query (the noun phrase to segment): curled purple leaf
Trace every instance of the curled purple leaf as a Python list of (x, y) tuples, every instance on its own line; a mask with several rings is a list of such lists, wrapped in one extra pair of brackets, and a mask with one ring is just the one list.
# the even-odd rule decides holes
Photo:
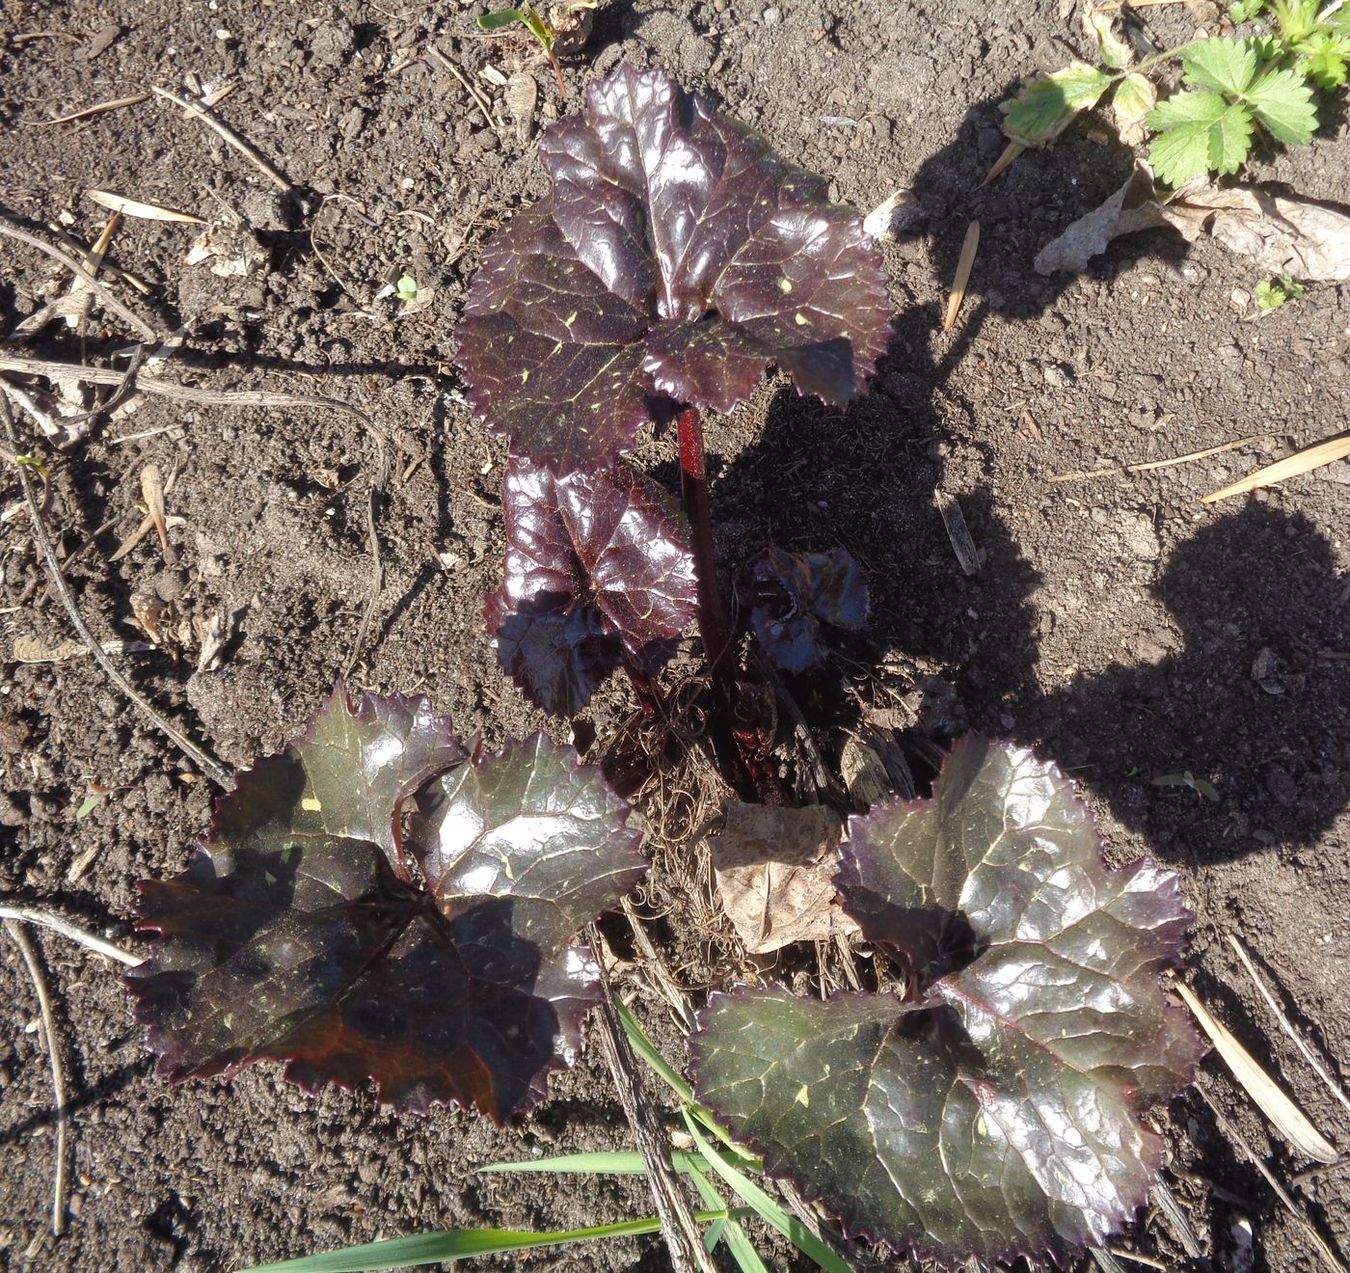
[(787, 672), (802, 672), (822, 662), (827, 654), (824, 628), (856, 630), (865, 625), (870, 607), (869, 593), (859, 563), (846, 550), (837, 548), (821, 553), (794, 554), (772, 546), (755, 561), (751, 569), (750, 617), (757, 636), (774, 664)]
[[(126, 978), (161, 1074), (173, 1080), (226, 1073), (268, 1058), (285, 1062), (285, 1078), (311, 1089), (330, 1082), (353, 1088), (371, 1080), (385, 1103), (418, 1113), (447, 1101), (478, 1108), (499, 1122), (543, 1097), (547, 1071), (576, 1059), (585, 1012), (597, 1001), (600, 970), (576, 931), (620, 899), (645, 868), (624, 805), (594, 768), (577, 766), (574, 753), (537, 738), (497, 755), (467, 759), (447, 720), (432, 716), (426, 700), (364, 698), (354, 706), (341, 691), (326, 704), (301, 739), (240, 775), (236, 790), (219, 802), (211, 839), (176, 880), (141, 881), (138, 928), (158, 935), (151, 956)], [(407, 846), (420, 867), (418, 880), (404, 862), (398, 833), (405, 805), (419, 787), (424, 805)]]
[(663, 73), (622, 66), (590, 89), (584, 110), (549, 128), (539, 146), (552, 183), (551, 197), (520, 215), (490, 242), (466, 302), (458, 359), (474, 407), (520, 451), (562, 474), (605, 464), (632, 445), (656, 398), (725, 411), (748, 396), (769, 364), (778, 364), (801, 390), (841, 406), (856, 394), (889, 342), (888, 301), (880, 255), (854, 211), (829, 204), (824, 180), (781, 161), (753, 131), (721, 117), (704, 97), (686, 91)]
[(1104, 866), (1091, 817), (1066, 778), (1025, 749), (968, 737), (957, 744), (928, 801), (896, 801), (853, 820), (837, 882), (846, 908), (880, 950), (894, 952), (918, 978), (918, 998), (857, 994), (816, 1003), (777, 991), (741, 991), (712, 1000), (693, 1042), (697, 1095), (763, 1156), (767, 1172), (789, 1177), (841, 1217), (846, 1230), (953, 1265), (971, 1256), (987, 1261), (1045, 1254), (1062, 1261), (1127, 1222), (1145, 1200), (1162, 1156), (1162, 1141), (1139, 1120), (1143, 1106), (1174, 1094), (1189, 1081), (1201, 1047), (1180, 1010), (1165, 1002), (1157, 973), (1178, 955), (1190, 920), (1175, 876), (1144, 860), (1117, 871)]
[(626, 654), (648, 672), (655, 671), (694, 616), (698, 591), (685, 528), (659, 491), (619, 460), (602, 470), (560, 477), (522, 457), (511, 457), (504, 481), (503, 500), (507, 538), (503, 586), (486, 602), (487, 626), (496, 638), (499, 662), (533, 701), (548, 711), (569, 716), (580, 710)]

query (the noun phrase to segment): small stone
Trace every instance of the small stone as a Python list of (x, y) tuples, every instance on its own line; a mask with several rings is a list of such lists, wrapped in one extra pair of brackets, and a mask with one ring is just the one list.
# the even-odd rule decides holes
[(780, 9), (771, 5), (763, 11), (762, 18), (763, 24), (767, 26), (775, 26), (780, 22), (782, 17)]
[(1057, 389), (1067, 388), (1073, 381), (1072, 371), (1064, 363), (1051, 363), (1042, 366), (1041, 370), (1043, 379), (1048, 386)]

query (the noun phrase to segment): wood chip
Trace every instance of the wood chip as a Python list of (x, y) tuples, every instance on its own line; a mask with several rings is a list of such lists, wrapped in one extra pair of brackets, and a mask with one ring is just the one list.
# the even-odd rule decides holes
[(517, 142), (522, 146), (528, 143), (533, 130), (534, 114), (538, 97), (538, 84), (529, 72), (517, 71), (507, 80), (503, 99), (515, 127)]
[(1336, 1162), (1339, 1156), (1335, 1147), (1316, 1129), (1302, 1112), (1223, 1024), (1217, 1021), (1189, 987), (1179, 979), (1173, 981), (1173, 987), (1186, 1004), (1231, 1072), (1251, 1098), (1285, 1139), (1304, 1156), (1323, 1163)]
[(206, 221), (197, 215), (133, 199), (108, 191), (90, 189), (85, 193), (92, 201), (108, 209), (134, 218), (203, 225)]
[(1226, 498), (1278, 483), (1314, 470), (1350, 456), (1350, 431), (1302, 449), (1280, 460), (1256, 470), (1238, 481), (1202, 497), (1201, 503), (1210, 504)]
[(954, 327), (959, 311), (964, 299), (976, 256), (980, 237), (980, 222), (972, 221), (967, 229), (957, 264), (953, 285), (943, 325), (943, 332), (950, 332)]

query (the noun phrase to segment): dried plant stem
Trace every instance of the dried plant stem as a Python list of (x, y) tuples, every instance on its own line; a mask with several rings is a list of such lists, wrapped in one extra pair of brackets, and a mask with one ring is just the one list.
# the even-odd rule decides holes
[(143, 962), (141, 958), (71, 922), (54, 912), (37, 907), (0, 900), (0, 919), (36, 924), (47, 928), (104, 957), (129, 967), (134, 967)]
[[(51, 584), (62, 602), (72, 625), (106, 675), (142, 713), (175, 743), (199, 768), (222, 788), (227, 790), (233, 783), (233, 775), (229, 769), (188, 737), (154, 708), (116, 667), (86, 623), (63, 575), (42, 516), (42, 509), (26, 466), (17, 464), (16, 470), (30, 513), (30, 532), (47, 569)], [(20, 446), (7, 394), (0, 388), (0, 413), (8, 440), (17, 452)]]
[[(670, 1156), (668, 1140), (655, 1109), (645, 1100), (633, 1053), (612, 1003), (607, 979), (602, 978), (604, 996), (594, 1015), (601, 1045), (622, 1105), (647, 1169), (647, 1176), (661, 1223), (661, 1229), (675, 1273), (715, 1273), (688, 1202), (681, 1190)], [(600, 948), (593, 931), (592, 942)]]
[(253, 146), (199, 103), (185, 99), (157, 86), (152, 86), (153, 92), (162, 98), (173, 103), (192, 116), (205, 124), (256, 167), (284, 193), (289, 194), (295, 189), (294, 184), (277, 169)]
[(1161, 460), (1127, 464), (1117, 467), (1078, 471), (1052, 475), (1047, 480), (1051, 483), (1060, 483), (1151, 471), (1188, 463), (1238, 449), (1269, 436), (1269, 434), (1254, 434), (1209, 448)]
[(1194, 1086), (1214, 1117), (1218, 1129), (1252, 1164), (1264, 1178), (1299, 1227), (1315, 1246), (1328, 1273), (1348, 1273), (1345, 1264), (1298, 1207), (1286, 1188), (1258, 1155), (1236, 1127), (1220, 1110), (1203, 1085), (1198, 1083)]
[(1254, 985), (1287, 1036), (1293, 1041), (1311, 1067), (1331, 1093), (1346, 1109), (1350, 1111), (1350, 1098), (1327, 1070), (1300, 1032), (1296, 1030), (1286, 1015), (1279, 1007), (1240, 940), (1233, 934), (1228, 934), (1228, 941), (1239, 958)]
[[(485, 97), (462, 72), (453, 61), (433, 45), (428, 45), (428, 55), (440, 68), (450, 73), (470, 95), (489, 125), (498, 136), (503, 136), (503, 129), (491, 112), (489, 104)], [(562, 93), (565, 97), (565, 86)]]
[[(323, 396), (251, 390), (214, 390), (189, 386), (139, 373), (134, 380), (134, 388), (150, 395), (197, 405), (248, 408), (313, 408), (337, 411), (359, 422), (376, 445), (376, 470), (369, 483), (365, 516), (368, 547), (374, 566), (374, 575), (354, 646), (343, 669), (349, 673), (359, 658), (370, 629), (382, 590), (384, 577), (382, 556), (376, 527), (381, 498), (390, 474), (388, 442), (384, 433), (364, 411), (340, 400)], [(120, 390), (94, 414), (105, 412), (121, 398), (128, 381), (139, 364), (135, 358), (127, 372), (32, 358), (0, 352), (0, 370), (47, 377), (74, 376), (92, 384), (115, 384)]]
[(52, 1234), (59, 1237), (65, 1233), (67, 1225), (69, 1183), (68, 1146), (68, 1104), (65, 1078), (47, 980), (31, 940), (21, 924), (7, 918), (5, 928), (23, 958), (38, 1001), (52, 1082), (56, 1133), (54, 1151), (55, 1158), (51, 1226)]
[(131, 327), (146, 341), (157, 340), (156, 331), (122, 302), (77, 259), (42, 239), (4, 221), (0, 221), (0, 236), (10, 238), (35, 248), (54, 259), (82, 280), (98, 298), (104, 307)]

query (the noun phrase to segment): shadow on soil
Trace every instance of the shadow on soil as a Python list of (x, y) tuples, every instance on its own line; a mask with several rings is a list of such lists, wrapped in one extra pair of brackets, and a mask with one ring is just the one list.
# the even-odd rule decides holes
[[(770, 542), (798, 551), (844, 545), (870, 573), (873, 607), (867, 641), (842, 644), (840, 665), (792, 684), (810, 720), (839, 713), (841, 664), (862, 663), (862, 679), (913, 676), (915, 659), (954, 685), (958, 694), (937, 715), (938, 734), (972, 728), (1033, 744), (1108, 803), (1118, 820), (1145, 837), (1160, 860), (1200, 865), (1272, 845), (1311, 846), (1350, 802), (1350, 664), (1327, 653), (1350, 649), (1350, 617), (1330, 544), (1308, 519), (1252, 502), (1202, 528), (1175, 550), (1152, 588), (1179, 632), (1180, 650), (1159, 658), (1134, 660), (1043, 692), (1036, 673), (1042, 617), (1032, 602), (1041, 582), (987, 488), (960, 497), (960, 505), (984, 560), (969, 579), (957, 567), (935, 500), (949, 447), (959, 446), (993, 459), (975, 405), (950, 393), (951, 372), (969, 353), (988, 314), (1029, 319), (1054, 302), (1070, 279), (1035, 275), (1030, 262), (1044, 243), (1119, 186), (1133, 164), (1128, 152), (1072, 142), (1021, 159), (1001, 182), (986, 187), (974, 137), (988, 104), (975, 110), (953, 144), (924, 164), (914, 185), (926, 212), (934, 266), (948, 283), (969, 220), (982, 221), (980, 251), (957, 340), (943, 336), (934, 305), (904, 310), (871, 393), (840, 413), (783, 388), (773, 399), (762, 436), (725, 471), (716, 488), (720, 556), (742, 564)], [(1111, 278), (1140, 256), (1178, 260), (1186, 250), (1179, 237), (1155, 232), (1120, 240), (1091, 266), (1096, 278)], [(1056, 207), (1053, 192), (1072, 192)]]

